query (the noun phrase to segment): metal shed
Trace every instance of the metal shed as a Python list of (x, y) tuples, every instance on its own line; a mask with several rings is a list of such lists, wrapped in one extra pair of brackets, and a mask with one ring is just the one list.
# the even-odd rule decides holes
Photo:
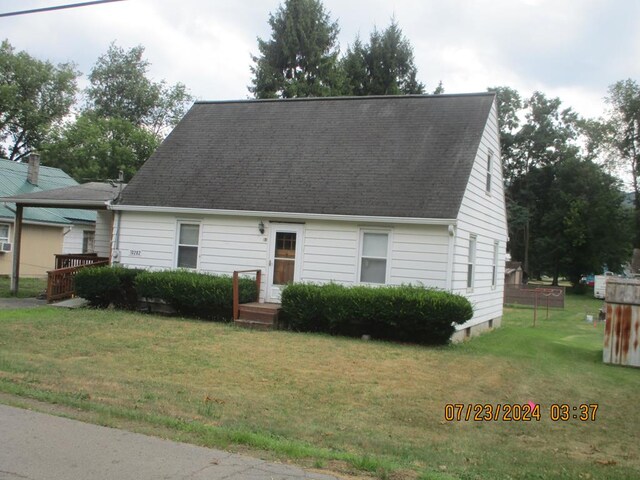
[(640, 280), (615, 278), (608, 278), (605, 297), (606, 307), (606, 322), (603, 353), (603, 361), (606, 363), (640, 367)]

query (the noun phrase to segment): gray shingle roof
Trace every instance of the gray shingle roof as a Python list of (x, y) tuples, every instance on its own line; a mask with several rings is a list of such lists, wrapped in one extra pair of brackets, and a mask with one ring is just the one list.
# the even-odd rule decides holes
[(123, 191), (119, 204), (130, 205), (302, 213), (431, 218), (456, 218), (479, 144), (494, 98), (493, 94), (484, 94), (279, 100), (270, 101), (199, 102), (195, 104)]

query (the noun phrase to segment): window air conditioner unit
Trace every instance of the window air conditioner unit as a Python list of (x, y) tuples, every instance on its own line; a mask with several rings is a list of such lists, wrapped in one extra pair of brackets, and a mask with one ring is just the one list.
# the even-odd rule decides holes
[(12, 248), (12, 244), (10, 243), (0, 243), (0, 251), (3, 252), (11, 252)]

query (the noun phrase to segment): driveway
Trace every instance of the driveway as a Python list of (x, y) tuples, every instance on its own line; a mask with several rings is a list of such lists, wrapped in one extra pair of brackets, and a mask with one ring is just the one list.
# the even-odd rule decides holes
[(190, 479), (197, 480), (212, 479), (238, 480), (297, 479), (336, 480), (331, 476), (309, 472), (293, 466), (267, 462), (254, 458), (99, 426), (83, 423), (78, 421), (7, 406), (0, 404), (0, 480), (66, 480), (81, 479), (104, 480)]

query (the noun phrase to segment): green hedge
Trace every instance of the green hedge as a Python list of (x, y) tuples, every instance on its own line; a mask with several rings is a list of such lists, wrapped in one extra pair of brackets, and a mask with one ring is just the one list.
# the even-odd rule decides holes
[(428, 344), (447, 344), (455, 330), (454, 324), (462, 324), (473, 317), (473, 308), (465, 297), (437, 290), (415, 286), (381, 287), (367, 287), (363, 286), (347, 287), (332, 283), (324, 285), (304, 284), (291, 284), (284, 289), (281, 297), (283, 318), (291, 329), (299, 331), (324, 332), (336, 335), (357, 336), (367, 334), (374, 338)]
[[(232, 278), (228, 276), (218, 276), (181, 270), (171, 271), (144, 272), (136, 277), (136, 288), (140, 297), (144, 297), (163, 300), (177, 311), (181, 315), (205, 319), (218, 320), (228, 320), (232, 318), (233, 299), (232, 292)], [(247, 278), (239, 278), (239, 297), (241, 303), (255, 301), (257, 297), (255, 281)]]
[(115, 266), (113, 267), (101, 266), (99, 267), (86, 267), (79, 270), (75, 276), (75, 286), (77, 295), (87, 300), (92, 307), (105, 308), (111, 304), (118, 308), (133, 310), (137, 309), (137, 296), (134, 284), (136, 276), (143, 271), (141, 270)]

